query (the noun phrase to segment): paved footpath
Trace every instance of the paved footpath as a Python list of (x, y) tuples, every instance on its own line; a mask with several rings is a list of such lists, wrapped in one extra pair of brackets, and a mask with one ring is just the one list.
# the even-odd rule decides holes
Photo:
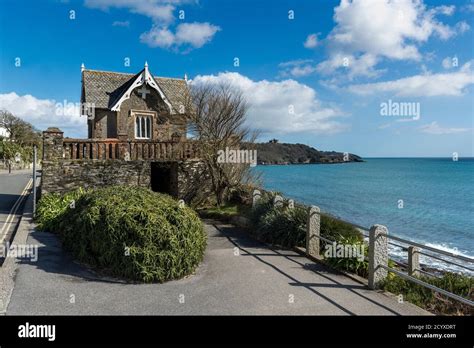
[(426, 314), (428, 313), (408, 303), (400, 304), (393, 297), (374, 291), (344, 275), (335, 274), (321, 265), (291, 251), (274, 250), (247, 237), (244, 233), (229, 225), (214, 225), (209, 221), (204, 224), (209, 237), (208, 245), (204, 260), (194, 275), (178, 281), (173, 281), (162, 284), (129, 284), (111, 279), (100, 279), (92, 272), (74, 262), (69, 255), (63, 252), (56, 236), (49, 233), (35, 231), (25, 218), (17, 236), (39, 246), (39, 257), (37, 262), (19, 262), (14, 287), (7, 309), (6, 315), (38, 315), (51, 314), (66, 315), (107, 314), (114, 315), (143, 314), (147, 315), (250, 314), (270, 315), (274, 314), (315, 315), (409, 315)]

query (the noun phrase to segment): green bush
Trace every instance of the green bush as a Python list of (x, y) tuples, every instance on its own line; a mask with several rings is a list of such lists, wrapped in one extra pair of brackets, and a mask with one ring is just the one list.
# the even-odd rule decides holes
[[(384, 280), (381, 285), (382, 289), (397, 295), (403, 294), (404, 300), (426, 309), (437, 314), (452, 315), (474, 315), (474, 310), (470, 306), (451, 299), (447, 297), (434, 292), (427, 288), (395, 275)], [(454, 273), (447, 272), (440, 278), (435, 277), (421, 276), (417, 277), (418, 279), (468, 299), (474, 300), (474, 295), (473, 278), (468, 276)]]
[[(306, 238), (306, 228), (308, 216), (308, 207), (301, 205), (297, 205), (293, 208), (289, 209), (286, 202), (282, 207), (274, 207), (273, 200), (276, 194), (264, 191), (261, 198), (256, 206), (250, 212), (248, 216), (252, 224), (255, 228), (254, 233), (258, 239), (268, 243), (286, 248), (299, 247), (304, 247)], [(320, 230), (321, 236), (334, 241), (339, 244), (358, 245), (364, 245), (364, 251), (367, 255), (367, 246), (364, 242), (362, 233), (350, 224), (339, 220), (327, 214), (321, 214), (321, 219)], [(356, 273), (362, 276), (367, 276), (368, 272), (368, 262), (364, 260), (359, 260), (356, 258), (340, 258), (332, 257), (326, 259), (333, 267)], [(327, 242), (320, 240), (320, 249), (323, 255)]]
[(296, 207), (292, 209), (288, 209), (284, 207), (272, 207), (261, 217), (257, 227), (256, 234), (259, 239), (271, 244), (281, 246), (287, 248), (291, 248), (297, 246), (304, 246), (306, 234), (307, 213), (304, 208)]
[[(256, 233), (259, 238), (266, 242), (285, 247), (304, 246), (305, 242), (308, 207), (301, 205), (297, 205), (292, 209), (288, 209), (286, 202), (282, 207), (274, 207), (273, 200), (276, 194), (267, 192), (264, 192), (258, 203), (250, 212), (248, 216), (254, 226), (256, 226)], [(363, 241), (363, 236), (356, 228), (349, 224), (338, 220), (326, 214), (321, 214), (321, 225), (320, 230), (323, 237), (339, 242), (348, 240), (359, 243)], [(325, 242), (321, 241), (321, 248), (325, 246)]]
[[(347, 257), (325, 257), (326, 262), (335, 268), (351, 272), (367, 278), (368, 276), (368, 261), (355, 257), (351, 258)], [(364, 258), (368, 256), (368, 246), (365, 242), (360, 240), (357, 236), (346, 236), (344, 237), (340, 237), (337, 241), (337, 245), (348, 245), (358, 248), (355, 250), (360, 251), (363, 246), (363, 254)], [(324, 256), (326, 250), (323, 248), (321, 252)], [(330, 243), (326, 243), (330, 247), (331, 247)]]
[(71, 205), (72, 207), (80, 197), (88, 191), (80, 188), (64, 194), (52, 193), (43, 195), (38, 203), (35, 215), (35, 219), (37, 223), (37, 228), (43, 231), (58, 232), (60, 223), (62, 219), (62, 216)]
[(206, 245), (206, 236), (200, 219), (193, 210), (185, 206), (180, 207), (178, 202), (169, 196), (153, 192), (147, 189), (135, 187), (112, 186), (87, 192), (77, 200), (74, 209), (68, 209), (62, 214), (59, 226), (60, 236), (66, 249), (71, 251), (78, 260), (111, 275), (146, 282), (162, 282), (192, 274), (203, 257)]
[(359, 243), (363, 241), (363, 236), (361, 232), (349, 223), (339, 220), (329, 215), (325, 214), (321, 214), (321, 222), (320, 231), (321, 235), (329, 239), (337, 241), (343, 242), (347, 241), (353, 243)]

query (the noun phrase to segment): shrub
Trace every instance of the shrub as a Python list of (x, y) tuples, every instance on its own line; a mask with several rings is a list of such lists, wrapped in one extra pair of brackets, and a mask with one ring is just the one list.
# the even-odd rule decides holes
[(51, 193), (43, 195), (38, 203), (36, 211), (35, 218), (38, 230), (53, 232), (57, 233), (59, 229), (59, 225), (63, 215), (69, 207), (77, 201), (81, 196), (87, 192), (86, 190), (80, 188), (64, 194), (55, 193)]
[(185, 206), (180, 207), (178, 202), (166, 195), (153, 192), (147, 189), (135, 187), (112, 186), (88, 192), (78, 199), (74, 209), (66, 209), (59, 226), (60, 234), (64, 247), (72, 252), (78, 260), (111, 275), (146, 282), (162, 282), (183, 277), (192, 273), (203, 258), (206, 245), (206, 235), (199, 217), (193, 210)]
[[(274, 207), (273, 200), (276, 194), (269, 192), (264, 192), (257, 205), (250, 211), (248, 216), (254, 226), (256, 226), (256, 232), (257, 237), (266, 242), (285, 247), (304, 246), (305, 242), (306, 228), (308, 212), (308, 207), (301, 205), (295, 205), (294, 209), (289, 209), (285, 203), (282, 207)], [(321, 225), (320, 230), (322, 236), (338, 242), (350, 240), (351, 242), (358, 243), (363, 242), (363, 236), (357, 229), (350, 224), (336, 219), (326, 214), (321, 214)], [(321, 248), (324, 248), (325, 242), (321, 241)]]
[[(282, 207), (274, 207), (273, 200), (276, 194), (264, 191), (261, 198), (258, 203), (250, 212), (248, 216), (255, 228), (254, 233), (259, 240), (275, 245), (287, 248), (297, 247), (304, 247), (306, 238), (306, 229), (308, 214), (308, 207), (301, 205), (296, 205), (290, 210), (285, 203)], [(327, 214), (321, 214), (321, 219), (320, 230), (321, 236), (334, 241), (339, 244), (352, 245), (357, 246), (364, 245), (364, 251), (366, 255), (368, 249), (364, 242), (362, 233), (350, 224), (339, 220)], [(364, 260), (359, 260), (356, 258), (336, 258), (332, 257), (326, 259), (333, 267), (353, 272), (366, 277), (368, 273), (368, 262)], [(320, 240), (320, 249), (323, 253), (327, 242)]]
[(321, 222), (320, 231), (321, 235), (329, 239), (342, 242), (349, 241), (347, 242), (359, 243), (363, 241), (363, 236), (361, 232), (356, 228), (352, 225), (346, 222), (337, 219), (329, 215), (325, 214), (321, 214)]
[(291, 209), (284, 207), (271, 207), (260, 219), (256, 232), (258, 238), (269, 243), (287, 248), (291, 248), (295, 246), (304, 246), (305, 242), (306, 232), (307, 213), (304, 208), (298, 207)]
[[(460, 315), (474, 315), (473, 308), (468, 305), (459, 302), (434, 292), (427, 288), (395, 275), (395, 276), (388, 278), (382, 282), (381, 287), (385, 290), (397, 295), (402, 294), (405, 300), (437, 314)], [(417, 277), (418, 279), (463, 297), (473, 300), (474, 296), (473, 278), (469, 276), (448, 272), (439, 278), (435, 277), (421, 276)]]

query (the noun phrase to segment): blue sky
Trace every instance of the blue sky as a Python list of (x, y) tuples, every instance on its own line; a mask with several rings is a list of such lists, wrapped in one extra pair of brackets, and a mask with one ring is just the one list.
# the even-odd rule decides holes
[[(137, 73), (147, 60), (152, 73), (159, 76), (182, 77), (186, 73), (193, 83), (229, 81), (242, 89), (250, 104), (248, 122), (251, 127), (261, 130), (261, 141), (276, 138), (282, 142), (303, 143), (324, 150), (346, 151), (365, 156), (451, 156), (454, 151), (461, 156), (474, 156), (473, 129), (474, 1), (363, 0), (321, 1), (233, 1), (149, 0), (23, 1), (3, 0), (0, 4), (0, 106), (31, 122), (41, 130), (51, 125), (63, 128), (67, 136), (86, 137), (85, 120), (72, 110), (57, 114), (57, 102), (78, 103), (80, 96), (80, 64), (90, 69)], [(382, 115), (381, 104), (409, 105), (414, 107), (405, 114)], [(124, 64), (129, 57), (130, 67)], [(413, 112), (419, 106), (419, 115)]]

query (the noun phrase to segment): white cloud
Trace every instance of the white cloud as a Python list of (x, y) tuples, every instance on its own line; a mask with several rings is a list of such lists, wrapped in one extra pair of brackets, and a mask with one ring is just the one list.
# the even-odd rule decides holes
[(456, 24), (456, 30), (461, 34), (468, 31), (470, 29), (470, 25), (466, 22), (465, 21), (461, 21)]
[(453, 5), (448, 6), (444, 5), (440, 5), (442, 6), (435, 7), (432, 11), (436, 14), (440, 14), (450, 16), (454, 14), (455, 10), (455, 6)]
[(287, 76), (300, 77), (306, 76), (316, 71), (315, 65), (311, 59), (304, 60), (296, 60), (280, 63), (279, 66), (281, 70), (279, 74), (282, 77), (289, 77)]
[[(215, 75), (198, 76), (190, 82), (194, 85), (205, 83), (218, 84), (222, 83), (229, 84), (241, 90), (249, 104), (248, 123), (253, 129), (258, 129), (264, 132), (279, 133), (290, 133), (307, 132), (328, 134), (342, 131), (348, 128), (346, 124), (341, 123), (335, 119), (345, 115), (337, 107), (323, 106), (317, 97), (316, 91), (308, 86), (291, 79), (277, 82), (264, 80), (254, 81), (237, 73), (228, 72)], [(294, 109), (293, 114), (290, 109)]]
[[(318, 70), (322, 73), (331, 73), (338, 69), (348, 69), (351, 76), (363, 75), (373, 76), (375, 71), (374, 67), (378, 64), (381, 58), (387, 58), (395, 60), (410, 60), (419, 61), (422, 57), (417, 47), (433, 36), (437, 36), (443, 40), (450, 38), (456, 33), (454, 29), (436, 19), (436, 15), (451, 15), (455, 7), (447, 6), (442, 6), (429, 10), (421, 0), (401, 0), (397, 1), (377, 0), (341, 0), (340, 5), (335, 8), (334, 17), (336, 25), (326, 39), (330, 55), (329, 59), (318, 65)], [(342, 58), (347, 58), (353, 63), (346, 66), (342, 65)]]
[(319, 43), (318, 40), (318, 34), (314, 33), (308, 35), (304, 43), (304, 47), (309, 49), (317, 47)]
[(9, 93), (0, 94), (0, 109), (9, 111), (16, 116), (32, 124), (40, 130), (44, 130), (48, 127), (53, 126), (59, 127), (64, 130), (67, 129), (78, 130), (83, 133), (87, 130), (87, 121), (86, 117), (80, 115), (80, 107), (74, 103), (61, 101), (60, 103), (50, 99), (39, 99), (29, 94), (20, 96), (14, 92)]
[(133, 13), (143, 15), (152, 19), (156, 22), (165, 23), (171, 23), (174, 18), (173, 12), (175, 9), (175, 4), (183, 3), (188, 1), (166, 0), (85, 0), (85, 6), (92, 9), (99, 9), (103, 11), (108, 11), (112, 8), (117, 8), (126, 9)]
[(187, 46), (188, 49), (193, 48), (199, 48), (211, 41), (217, 31), (221, 30), (221, 28), (206, 22), (202, 23), (197, 22), (191, 23), (182, 23), (173, 28), (172, 26), (175, 19), (174, 14), (177, 5), (196, 2), (192, 0), (85, 0), (85, 6), (90, 8), (108, 11), (112, 8), (126, 9), (133, 13), (145, 16), (152, 20), (152, 26), (149, 31), (143, 32), (140, 36), (140, 41), (151, 47), (170, 48), (177, 48), (181, 46)]
[(209, 23), (196, 23), (183, 23), (177, 26), (175, 34), (167, 28), (154, 27), (148, 32), (141, 34), (140, 38), (141, 42), (145, 43), (151, 47), (156, 47), (169, 48), (174, 46), (189, 45), (194, 48), (199, 48), (211, 40), (217, 31), (221, 30), (220, 27), (212, 25)]
[(396, 80), (374, 83), (350, 85), (347, 89), (355, 94), (364, 95), (368, 95), (378, 93), (393, 93), (397, 96), (417, 96), (422, 97), (445, 96), (459, 96), (464, 94), (465, 88), (474, 83), (474, 75), (471, 66), (472, 62), (468, 62), (457, 71), (446, 73), (429, 74), (417, 75)]
[(453, 128), (443, 127), (439, 125), (436, 121), (433, 121), (432, 123), (424, 125), (419, 128), (420, 131), (424, 133), (436, 135), (450, 134), (466, 132), (472, 130), (469, 128)]

